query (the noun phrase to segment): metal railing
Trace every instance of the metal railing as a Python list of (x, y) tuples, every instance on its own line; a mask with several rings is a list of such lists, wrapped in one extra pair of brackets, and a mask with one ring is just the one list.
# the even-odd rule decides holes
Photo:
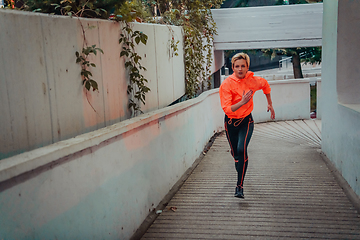
[[(280, 60), (279, 61), (279, 69), (280, 71), (283, 67), (284, 61), (286, 65), (285, 69), (286, 68), (288, 68), (288, 64), (291, 64), (292, 58), (292, 56), (284, 58)], [(303, 52), (299, 54), (300, 58), (306, 55), (306, 54), (307, 53)]]

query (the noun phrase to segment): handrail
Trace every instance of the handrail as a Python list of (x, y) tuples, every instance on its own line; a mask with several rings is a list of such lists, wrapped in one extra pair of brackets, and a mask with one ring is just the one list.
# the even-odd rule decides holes
[[(287, 60), (292, 59), (292, 56), (289, 57), (285, 58), (284, 58), (280, 60), (279, 61), (279, 70), (281, 70), (283, 61), (289, 61)], [(299, 54), (300, 58), (304, 56), (305, 55), (307, 54), (304, 52), (303, 52)]]

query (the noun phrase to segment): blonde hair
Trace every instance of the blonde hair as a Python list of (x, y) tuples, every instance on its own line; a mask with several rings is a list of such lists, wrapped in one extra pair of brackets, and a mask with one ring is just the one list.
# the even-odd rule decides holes
[(233, 68), (234, 66), (235, 61), (236, 61), (240, 59), (244, 59), (246, 61), (247, 65), (248, 68), (250, 65), (250, 57), (245, 53), (238, 53), (234, 55), (231, 60), (232, 66)]

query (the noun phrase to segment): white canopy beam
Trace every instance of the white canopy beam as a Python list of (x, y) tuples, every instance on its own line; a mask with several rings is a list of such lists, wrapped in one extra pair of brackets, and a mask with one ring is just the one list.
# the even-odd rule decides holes
[(254, 7), (216, 9), (212, 10), (213, 17), (217, 25), (218, 31), (218, 35), (214, 36), (214, 45), (216, 50), (258, 49), (271, 48), (284, 48), (303, 47), (322, 46), (322, 27), (323, 3), (315, 3), (313, 4), (281, 5), (280, 6)]

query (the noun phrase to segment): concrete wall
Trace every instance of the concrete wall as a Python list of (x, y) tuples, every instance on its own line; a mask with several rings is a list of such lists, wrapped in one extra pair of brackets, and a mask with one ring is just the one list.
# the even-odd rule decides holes
[[(104, 127), (129, 118), (127, 88), (128, 80), (124, 66), (124, 59), (120, 57), (121, 46), (118, 42), (122, 27), (118, 23), (111, 21), (87, 19), (81, 19), (0, 9), (0, 113), (0, 159), (73, 137), (77, 135)], [(152, 111), (166, 106), (183, 95), (185, 91), (182, 31), (181, 27), (147, 24), (134, 24), (134, 30), (142, 31), (148, 35), (148, 42), (146, 46), (140, 45), (136, 48), (142, 59), (142, 65), (148, 69), (143, 74), (149, 80), (148, 86), (152, 91), (146, 95), (146, 105), (141, 107), (144, 112)], [(85, 31), (87, 45), (95, 44), (105, 52), (90, 59), (98, 66), (92, 69), (93, 77), (99, 84), (99, 91), (93, 92), (84, 91), (80, 74), (81, 68), (76, 62), (75, 52), (82, 50), (84, 43), (82, 27)], [(175, 39), (180, 41), (178, 48), (178, 56), (171, 55), (170, 44), (171, 35), (169, 28), (173, 29)]]
[[(360, 52), (358, 45), (360, 38), (360, 33), (354, 29), (359, 29), (360, 25), (360, 20), (358, 16), (360, 9), (360, 1), (340, 0), (342, 1), (324, 1), (324, 10), (322, 72), (321, 94), (322, 138), (322, 150), (334, 164), (358, 196), (360, 195), (360, 100), (359, 102), (360, 90), (358, 60)], [(351, 98), (345, 97), (347, 92)]]
[(152, 209), (156, 207), (174, 184), (202, 153), (204, 147), (215, 132), (223, 130), (223, 116), (217, 89), (203, 93), (197, 98), (155, 111), (88, 133), (0, 161), (0, 239), (128, 239), (134, 232)]

